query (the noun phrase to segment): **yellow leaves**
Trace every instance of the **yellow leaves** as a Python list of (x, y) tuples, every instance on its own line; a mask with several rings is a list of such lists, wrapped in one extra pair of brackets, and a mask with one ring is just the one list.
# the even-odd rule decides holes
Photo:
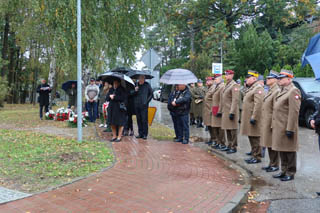
[(42, 0), (41, 5), (41, 11), (42, 13), (45, 9), (44, 0)]

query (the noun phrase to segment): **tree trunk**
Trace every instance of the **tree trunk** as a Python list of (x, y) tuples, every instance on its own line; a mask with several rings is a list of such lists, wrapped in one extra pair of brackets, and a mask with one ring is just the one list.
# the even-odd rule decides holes
[[(51, 99), (50, 103), (51, 101), (52, 103), (56, 96), (56, 80), (57, 74), (56, 59), (54, 54), (52, 50), (50, 65), (50, 67), (48, 79), (48, 83), (52, 89), (51, 92)], [(49, 106), (51, 107), (51, 103)]]
[[(9, 33), (10, 27), (9, 20), (9, 16), (7, 13), (5, 16), (5, 23), (3, 37), (3, 41), (2, 58), (4, 60), (8, 60), (8, 56), (9, 42)], [(1, 75), (3, 78), (6, 74), (8, 69), (7, 65), (4, 65), (1, 69)]]

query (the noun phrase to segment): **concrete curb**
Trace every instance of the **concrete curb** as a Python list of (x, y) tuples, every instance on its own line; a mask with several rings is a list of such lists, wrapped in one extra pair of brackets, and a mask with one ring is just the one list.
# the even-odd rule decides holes
[(248, 193), (251, 189), (252, 187), (250, 183), (250, 178), (253, 174), (248, 170), (237, 164), (237, 163), (221, 154), (215, 150), (212, 150), (207, 148), (207, 150), (211, 152), (211, 154), (216, 156), (230, 163), (234, 169), (240, 171), (244, 178), (245, 184), (243, 187), (223, 208), (219, 210), (219, 213), (224, 213), (235, 212), (239, 209), (242, 204), (246, 203), (248, 195)]

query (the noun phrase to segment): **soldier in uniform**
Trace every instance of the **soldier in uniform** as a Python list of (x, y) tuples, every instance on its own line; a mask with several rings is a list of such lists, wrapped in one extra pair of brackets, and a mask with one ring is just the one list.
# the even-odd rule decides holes
[(205, 96), (206, 90), (204, 86), (203, 87), (203, 82), (200, 78), (197, 83), (197, 86), (194, 91), (195, 105), (195, 115), (197, 124), (197, 128), (202, 128), (204, 127), (202, 123), (203, 121), (202, 115), (203, 109), (203, 101)]
[(191, 94), (192, 98), (190, 109), (190, 126), (194, 125), (196, 124), (195, 119), (194, 113), (195, 109), (195, 102), (194, 93), (195, 87), (195, 83), (191, 83), (189, 86), (189, 90)]
[(261, 138), (260, 145), (261, 147), (265, 147), (268, 149), (269, 161), (269, 165), (265, 167), (262, 167), (262, 169), (268, 172), (272, 172), (280, 170), (279, 169), (279, 153), (276, 151), (272, 150), (272, 130), (271, 126), (272, 120), (273, 106), (275, 97), (277, 96), (280, 90), (278, 84), (277, 85), (278, 79), (277, 80), (279, 73), (275, 71), (271, 70), (269, 74), (266, 78), (266, 83), (269, 88), (269, 89), (265, 96), (263, 100), (262, 113), (262, 119)]
[(205, 142), (209, 145), (213, 144), (215, 145), (216, 138), (214, 136), (212, 128), (212, 118), (213, 120), (212, 113), (212, 95), (215, 89), (215, 86), (213, 85), (214, 81), (214, 77), (207, 77), (206, 80), (206, 85), (208, 86), (208, 90), (205, 95), (204, 99), (203, 118), (204, 126), (205, 124), (208, 128), (208, 131), (210, 135), (210, 140), (207, 142)]
[(225, 147), (225, 135), (224, 130), (221, 129), (221, 116), (218, 117), (216, 116), (219, 111), (220, 106), (221, 102), (221, 95), (224, 89), (224, 82), (221, 74), (215, 74), (214, 77), (214, 89), (212, 95), (212, 116), (213, 114), (212, 121), (212, 125), (211, 123), (213, 134), (216, 138), (217, 144), (212, 146), (213, 148), (217, 148), (217, 146), (221, 147)]
[(220, 103), (219, 108), (219, 112), (217, 113), (217, 117), (222, 117), (221, 123), (221, 127), (226, 133), (228, 143), (228, 147), (222, 145), (216, 148), (223, 151), (227, 151), (227, 153), (235, 153), (237, 150), (237, 131), (238, 127), (239, 105), (239, 85), (233, 80), (234, 74), (234, 70), (226, 70), (225, 75), (227, 83), (221, 93)]
[(298, 120), (301, 101), (301, 94), (299, 89), (295, 87), (292, 81), (293, 75), (292, 71), (288, 70), (281, 70), (279, 77), (279, 83), (278, 83), (281, 88), (281, 90), (278, 94), (275, 99), (273, 112), (272, 119), (272, 149), (280, 152), (281, 167), (281, 171), (279, 174), (272, 176), (275, 178), (279, 178), (283, 181), (288, 181), (293, 180), (296, 172), (296, 153), (298, 149)]
[(244, 160), (249, 164), (261, 163), (261, 151), (260, 142), (261, 130), (260, 132), (261, 124), (261, 118), (262, 106), (264, 95), (264, 88), (259, 84), (257, 80), (259, 75), (256, 71), (249, 70), (247, 75), (246, 82), (248, 88), (246, 91), (243, 102), (243, 106), (241, 118), (242, 118), (241, 123), (240, 131), (242, 135), (248, 136), (250, 142), (252, 153), (252, 158)]

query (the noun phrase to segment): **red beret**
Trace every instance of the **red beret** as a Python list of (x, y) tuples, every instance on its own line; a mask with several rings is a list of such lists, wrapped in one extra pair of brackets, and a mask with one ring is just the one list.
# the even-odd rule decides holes
[(208, 76), (210, 77), (206, 77), (207, 82), (209, 80), (214, 80), (214, 77)]
[(214, 74), (215, 79), (217, 77), (219, 77), (223, 75), (221, 74)]
[(232, 70), (226, 70), (225, 73), (228, 74), (234, 74), (234, 71)]

